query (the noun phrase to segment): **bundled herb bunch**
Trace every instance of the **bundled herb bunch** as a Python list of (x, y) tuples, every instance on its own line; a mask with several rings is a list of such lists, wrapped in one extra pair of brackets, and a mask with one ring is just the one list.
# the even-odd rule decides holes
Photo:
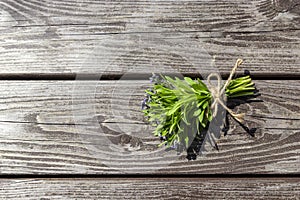
[[(244, 114), (236, 114), (225, 105), (224, 100), (227, 98), (237, 98), (250, 95), (254, 95), (255, 88), (250, 76), (249, 75), (234, 79), (232, 79), (236, 69), (242, 62), (239, 58), (237, 62), (225, 84), (221, 86), (220, 81), (220, 77), (215, 74), (211, 74), (208, 78), (208, 82), (206, 86), (200, 79), (193, 80), (188, 77), (184, 77), (184, 80), (161, 75), (159, 76), (154, 74), (151, 78), (151, 82), (153, 83), (153, 88), (146, 90), (146, 95), (147, 95), (142, 104), (143, 111), (149, 122), (156, 127), (154, 134), (155, 136), (159, 136), (162, 141), (161, 145), (165, 145), (178, 149), (187, 149), (192, 142), (192, 139), (196, 137), (200, 137), (204, 129), (207, 129), (208, 125), (217, 114), (218, 104), (224, 107), (232, 117), (241, 123), (243, 122)], [(218, 86), (216, 87), (211, 84), (210, 80), (213, 76), (217, 78), (218, 82)]]

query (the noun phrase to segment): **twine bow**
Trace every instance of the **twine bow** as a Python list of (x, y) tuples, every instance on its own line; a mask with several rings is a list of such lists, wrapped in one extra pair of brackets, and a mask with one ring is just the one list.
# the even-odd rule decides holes
[[(243, 61), (242, 59), (238, 59), (235, 64), (227, 80), (223, 86), (222, 88), (221, 83), (221, 79), (220, 75), (216, 73), (212, 73), (208, 76), (207, 81), (208, 79), (208, 87), (211, 93), (213, 98), (213, 102), (211, 106), (211, 108), (213, 111), (213, 116), (214, 118), (217, 114), (218, 110), (218, 105), (220, 105), (227, 111), (228, 111), (231, 116), (241, 123), (245, 122), (244, 121), (244, 119), (245, 113), (241, 113), (239, 114), (234, 112), (226, 106), (224, 102), (226, 99), (226, 95), (224, 95), (224, 93), (232, 78), (236, 71), (237, 67), (241, 65)], [(213, 85), (211, 82), (212, 77), (215, 77), (217, 80), (217, 86)]]

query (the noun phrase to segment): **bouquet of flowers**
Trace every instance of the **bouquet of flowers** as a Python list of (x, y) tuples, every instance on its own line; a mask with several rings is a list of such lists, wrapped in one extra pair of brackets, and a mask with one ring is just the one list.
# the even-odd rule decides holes
[[(159, 136), (162, 141), (161, 145), (166, 145), (170, 147), (182, 149), (187, 149), (192, 142), (190, 138), (200, 137), (209, 124), (218, 112), (218, 106), (222, 106), (234, 119), (241, 123), (244, 121), (244, 113), (239, 114), (235, 113), (227, 107), (225, 100), (228, 98), (237, 98), (252, 95), (255, 93), (255, 87), (250, 76), (249, 75), (234, 79), (233, 76), (238, 66), (242, 64), (242, 60), (238, 59), (227, 80), (224, 85), (221, 85), (221, 77), (217, 74), (213, 73), (208, 76), (207, 85), (199, 79), (194, 80), (188, 77), (184, 77), (184, 80), (161, 75), (159, 76), (154, 74), (151, 78), (151, 82), (153, 83), (153, 88), (146, 90), (146, 97), (142, 104), (143, 111), (147, 119), (155, 127), (154, 135)], [(216, 78), (217, 82), (216, 86), (212, 84), (212, 77)]]

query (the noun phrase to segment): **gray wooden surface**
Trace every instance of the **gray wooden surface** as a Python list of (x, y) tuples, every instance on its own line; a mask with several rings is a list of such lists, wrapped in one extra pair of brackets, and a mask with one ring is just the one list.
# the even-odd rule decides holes
[(179, 199), (245, 199), (249, 200), (256, 199), (299, 199), (300, 191), (299, 180), (295, 179), (282, 179), (280, 180), (269, 178), (262, 180), (256, 178), (246, 179), (214, 179), (196, 178), (186, 179), (182, 178), (174, 179), (147, 179), (143, 178), (127, 179), (122, 178), (120, 179), (19, 179), (17, 180), (5, 179), (0, 182), (1, 189), (0, 192), (0, 198), (19, 200), (28, 199), (109, 199)]
[[(300, 0), (230, 0), (226, 1), (210, 0), (127, 1), (81, 0), (42, 1), (34, 0), (0, 0), (0, 106), (0, 177), (0, 199), (122, 199), (126, 198), (167, 199), (299, 199), (300, 139), (300, 84)], [(245, 61), (238, 73), (246, 69), (250, 71), (261, 94), (256, 101), (238, 105), (235, 110), (246, 113), (247, 126), (257, 129), (254, 137), (249, 136), (239, 125), (232, 121), (229, 133), (219, 141), (219, 151), (208, 149), (207, 153), (193, 161), (186, 161), (185, 154), (177, 155), (172, 151), (166, 152), (156, 145), (160, 142), (151, 135), (153, 128), (146, 123), (140, 110), (144, 89), (150, 85), (145, 79), (151, 72), (178, 73), (195, 77), (204, 76), (212, 72), (218, 72), (226, 77), (238, 57)], [(232, 174), (233, 178), (201, 179), (179, 178), (178, 174), (207, 174)], [(150, 174), (155, 178), (100, 178), (103, 175)], [(238, 173), (257, 176), (252, 179), (234, 178)], [(81, 175), (94, 176), (98, 178), (75, 179)], [(155, 175), (166, 175), (174, 178), (156, 179)], [(118, 81), (99, 81), (99, 77), (109, 79), (122, 79)], [(277, 174), (292, 175), (296, 178), (283, 178)], [(270, 174), (275, 178), (264, 177), (259, 174)], [(39, 174), (49, 178), (38, 178)]]
[[(74, 84), (74, 81), (2, 81), (0, 85), (0, 92), (5, 98), (1, 99), (0, 121), (1, 131), (0, 149), (1, 153), (1, 173), (6, 174), (73, 174), (150, 173), (174, 174), (181, 173), (299, 173), (300, 165), (299, 153), (300, 149), (299, 130), (300, 122), (299, 81), (254, 81), (260, 90), (261, 96), (257, 98), (255, 102), (247, 103), (236, 107), (237, 112), (247, 112), (246, 120), (250, 128), (257, 128), (255, 137), (251, 137), (236, 122), (232, 121), (229, 134), (225, 137), (221, 137), (219, 145), (220, 151), (210, 150), (206, 156), (200, 156), (198, 160), (189, 162), (185, 159), (186, 153), (178, 156), (171, 151), (161, 155), (158, 146), (159, 140), (152, 135), (153, 129), (145, 122), (141, 108), (141, 101), (143, 97), (145, 88), (150, 85), (147, 81), (119, 81), (78, 81)], [(172, 159), (167, 156), (173, 155)]]
[[(0, 68), (1, 76), (11, 75), (15, 76), (35, 74), (72, 74), (84, 71), (114, 75), (126, 73), (133, 68), (136, 72), (142, 66), (153, 67), (153, 63), (177, 69), (181, 72), (191, 73), (195, 72), (194, 67), (187, 55), (191, 52), (198, 52), (200, 48), (207, 52), (213, 59), (216, 67), (223, 73), (228, 73), (236, 59), (240, 57), (246, 60), (245, 67), (254, 74), (261, 75), (266, 74), (270, 75), (300, 76), (299, 42), (300, 12), (298, 0), (238, 0), (220, 1), (216, 0), (186, 1), (173, 0), (169, 1), (92, 1), (88, 0), (58, 1), (48, 0), (44, 1), (28, 0), (15, 1), (11, 0), (0, 0), (0, 15), (1, 47)], [(101, 62), (101, 57), (117, 57), (117, 61), (113, 63)], [(211, 68), (198, 57), (198, 62), (195, 66), (201, 65), (201, 69), (206, 70)], [(99, 59), (96, 66), (91, 60)], [(133, 45), (139, 46), (130, 51)], [(191, 50), (188, 54), (186, 49)]]

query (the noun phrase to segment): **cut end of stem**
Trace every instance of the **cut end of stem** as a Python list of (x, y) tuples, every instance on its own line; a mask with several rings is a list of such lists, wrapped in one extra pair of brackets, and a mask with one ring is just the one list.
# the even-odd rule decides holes
[(241, 113), (237, 114), (232, 112), (230, 113), (238, 122), (243, 123), (244, 123), (245, 113)]

